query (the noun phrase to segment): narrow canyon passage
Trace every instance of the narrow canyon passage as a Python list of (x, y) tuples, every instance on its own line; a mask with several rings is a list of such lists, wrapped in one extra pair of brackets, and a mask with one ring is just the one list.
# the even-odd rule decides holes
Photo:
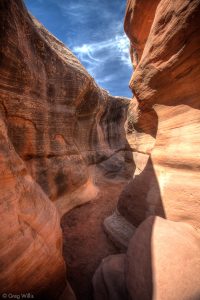
[(113, 213), (116, 207), (119, 194), (127, 182), (115, 182), (110, 180), (102, 182), (98, 185), (100, 191), (98, 195), (95, 199), (88, 203), (73, 209), (62, 217), (61, 221), (61, 225), (63, 233), (63, 254), (67, 268), (67, 278), (73, 289), (77, 297), (77, 300), (93, 300), (92, 279), (95, 271), (101, 262), (102, 259), (111, 254), (119, 253), (119, 251), (107, 236), (103, 228), (103, 223), (104, 219)]
[[(124, 28), (130, 42), (130, 57), (134, 70), (129, 85), (134, 97), (130, 99), (122, 96), (114, 96), (98, 85), (94, 79), (71, 51), (28, 12), (23, 0), (0, 0), (0, 239), (0, 297), (18, 299), (31, 298), (42, 300), (200, 300), (200, 97), (200, 0), (127, 0)], [(108, 68), (117, 45), (122, 40), (110, 38), (110, 44), (112, 55), (106, 60)], [(87, 11), (86, 1), (80, 0)], [(123, 55), (120, 62), (127, 62)], [(124, 52), (124, 44), (118, 47)], [(85, 53), (88, 47), (80, 48)], [(103, 49), (106, 44), (99, 41)], [(51, 4), (61, 2), (52, 0)]]

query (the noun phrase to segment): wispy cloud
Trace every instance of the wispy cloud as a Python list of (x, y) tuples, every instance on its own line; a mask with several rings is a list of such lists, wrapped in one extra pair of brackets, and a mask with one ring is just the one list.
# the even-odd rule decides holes
[(129, 56), (129, 42), (123, 31), (123, 21), (125, 10), (126, 0), (63, 0), (24, 0), (30, 10), (46, 27), (69, 47), (79, 59), (89, 72), (102, 87), (108, 90), (114, 95), (132, 96), (128, 88), (128, 84), (132, 71), (131, 62)]
[[(128, 68), (132, 68), (132, 67), (129, 55), (129, 42), (125, 34), (118, 34), (113, 38), (107, 40), (99, 41), (101, 42), (83, 44), (79, 46), (73, 46), (72, 50), (82, 62), (86, 64), (86, 66), (93, 76), (98, 78), (96, 79), (100, 82), (106, 81), (101, 78), (100, 79), (98, 75), (101, 65), (111, 62), (114, 60), (119, 60)], [(109, 80), (110, 77), (110, 82), (114, 77), (109, 75), (105, 77), (107, 83)]]
[(70, 2), (72, 3), (60, 2), (60, 4), (58, 0), (57, 5), (60, 9), (62, 13), (62, 15), (67, 16), (65, 17), (70, 16), (74, 18), (77, 18), (78, 22), (82, 21), (84, 17), (83, 11), (85, 14), (87, 11), (87, 7), (83, 4), (85, 3), (76, 3)]

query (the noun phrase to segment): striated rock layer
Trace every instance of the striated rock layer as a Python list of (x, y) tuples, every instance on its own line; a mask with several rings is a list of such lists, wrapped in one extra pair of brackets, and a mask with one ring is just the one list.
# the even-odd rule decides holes
[[(93, 184), (93, 180), (90, 175), (88, 165), (95, 165), (107, 159), (117, 151), (119, 152), (118, 159), (118, 172), (127, 172), (123, 170), (124, 155), (119, 153), (124, 150), (125, 138), (123, 126), (126, 116), (127, 100), (111, 96), (105, 91), (99, 88), (91, 77), (73, 54), (60, 42), (53, 36), (36, 20), (28, 14), (20, 1), (1, 1), (2, 5), (1, 28), (1, 109), (6, 121), (9, 137), (16, 151), (25, 163), (31, 175), (39, 184), (50, 199), (54, 201), (73, 192), (84, 184), (93, 197), (97, 191)], [(74, 206), (66, 196), (65, 200), (68, 205), (67, 210)], [(112, 117), (108, 117), (111, 111)], [(11, 22), (14, 18), (15, 22)]]
[[(137, 225), (148, 216), (156, 214), (174, 221), (180, 221), (187, 222), (199, 229), (200, 221), (199, 215), (200, 211), (199, 192), (200, 168), (199, 139), (200, 129), (199, 125), (200, 119), (199, 83), (200, 77), (200, 37), (198, 33), (200, 28), (199, 22), (200, 14), (200, 1), (164, 1), (153, 1), (157, 5), (155, 11), (150, 10), (148, 17), (139, 13), (141, 9), (146, 12), (151, 1), (129, 1), (128, 3), (125, 21), (125, 29), (131, 40), (139, 46), (140, 52), (136, 46), (134, 52), (138, 54), (138, 63), (131, 79), (130, 84), (135, 96), (139, 116), (136, 122), (134, 133), (130, 137), (129, 141), (135, 156), (134, 160), (141, 170), (136, 175), (134, 180), (120, 197), (118, 208), (122, 214), (127, 216), (131, 222)], [(140, 27), (145, 28), (144, 32), (140, 31)]]
[[(62, 257), (62, 248), (60, 224), (60, 218), (56, 208), (52, 201), (56, 204), (61, 215), (75, 206), (90, 200), (97, 195), (98, 189), (96, 181), (104, 178), (124, 180), (129, 177), (130, 171), (129, 164), (131, 160), (127, 151), (125, 132), (123, 127), (127, 110), (128, 99), (110, 96), (106, 91), (99, 88), (74, 55), (59, 41), (46, 30), (39, 22), (29, 15), (21, 0), (0, 0), (0, 152), (0, 162), (1, 166), (0, 181), (1, 216), (0, 261), (1, 266), (0, 285), (0, 292), (14, 293), (29, 292), (44, 297), (57, 299), (65, 287), (65, 266)], [(63, 297), (70, 299), (70, 288), (66, 288)]]
[[(125, 272), (125, 281), (130, 299), (173, 299), (195, 300), (200, 299), (200, 193), (199, 185), (200, 181), (200, 156), (199, 152), (200, 142), (200, 34), (200, 0), (183, 0), (179, 1), (161, 0), (128, 0), (125, 21), (125, 30), (131, 42), (131, 58), (135, 69), (130, 82), (130, 87), (134, 94), (134, 98), (131, 102), (129, 109), (127, 123), (127, 137), (133, 153), (133, 159), (136, 167), (134, 177), (124, 189), (120, 196), (118, 204), (118, 212), (134, 226), (139, 226), (131, 238), (125, 258), (110, 258), (109, 263), (103, 262), (94, 279), (95, 295), (96, 299), (100, 299), (98, 293), (99, 285), (109, 291), (105, 299), (112, 299), (112, 295), (116, 294), (115, 283), (121, 279), (116, 279), (116, 265), (122, 268), (119, 274)], [(107, 267), (110, 275), (109, 281), (104, 272)], [(122, 285), (118, 295), (124, 290)], [(113, 239), (117, 240), (116, 234)]]

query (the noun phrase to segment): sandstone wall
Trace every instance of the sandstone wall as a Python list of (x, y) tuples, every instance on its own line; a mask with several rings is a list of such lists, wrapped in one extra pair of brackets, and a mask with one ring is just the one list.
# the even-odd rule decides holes
[(129, 114), (136, 114), (138, 118), (135, 122), (133, 132), (128, 132), (128, 139), (133, 151), (136, 170), (134, 179), (124, 191), (120, 197), (118, 208), (135, 226), (150, 215), (159, 215), (170, 220), (187, 222), (199, 229), (200, 223), (200, 202), (199, 193), (200, 171), (199, 139), (200, 129), (199, 125), (200, 119), (200, 87), (199, 83), (200, 77), (200, 37), (198, 33), (200, 28), (199, 22), (200, 14), (200, 1), (171, 1), (163, 0), (161, 1), (128, 1), (125, 22), (125, 29), (131, 41), (132, 52), (137, 58), (133, 75), (130, 82), (130, 86), (133, 91), (135, 98), (132, 103)]
[[(112, 97), (105, 91), (100, 89), (75, 56), (59, 41), (53, 36), (33, 17), (29, 15), (21, 0), (0, 0), (0, 129), (1, 133), (0, 144), (0, 162), (1, 166), (0, 179), (1, 221), (1, 243), (0, 260), (1, 264), (0, 291), (11, 293), (30, 292), (56, 299), (65, 287), (65, 267), (62, 257), (62, 248), (60, 224), (60, 218), (52, 200), (56, 204), (61, 215), (70, 209), (95, 197), (99, 191), (95, 180), (103, 177), (125, 179), (129, 176), (129, 170), (125, 153), (126, 143), (125, 131), (123, 127), (126, 116), (128, 100), (122, 98)], [(113, 163), (117, 168), (112, 171)], [(66, 292), (67, 298), (70, 294)]]
[[(126, 253), (108, 257), (104, 259), (94, 275), (93, 282), (95, 300), (105, 299), (172, 300), (182, 299), (187, 300), (200, 300), (200, 159), (199, 151), (200, 143), (200, 38), (200, 0), (180, 0), (175, 1), (167, 0), (128, 0), (125, 18), (125, 30), (131, 42), (131, 48), (130, 52), (134, 70), (130, 83), (134, 96), (129, 107), (128, 116), (126, 125), (129, 144), (133, 152), (133, 158), (135, 165), (135, 172), (133, 178), (124, 189), (120, 196), (116, 213), (105, 220), (104, 225), (114, 241), (120, 243), (124, 231), (131, 232), (131, 226), (136, 226), (129, 237), (128, 249)], [(123, 223), (123, 217), (132, 224)]]
[[(2, 6), (6, 7), (2, 10), (1, 51), (1, 108), (6, 120), (9, 137), (14, 146), (16, 151), (26, 164), (32, 176), (52, 201), (64, 195), (72, 192), (90, 180), (88, 166), (107, 159), (117, 151), (123, 151), (125, 147), (125, 138), (123, 126), (126, 115), (128, 100), (120, 98), (113, 98), (105, 91), (99, 88), (78, 60), (64, 45), (53, 36), (35, 19), (28, 14), (20, 1), (9, 2), (5, 4), (2, 0)], [(112, 120), (107, 117), (107, 110), (113, 110)]]

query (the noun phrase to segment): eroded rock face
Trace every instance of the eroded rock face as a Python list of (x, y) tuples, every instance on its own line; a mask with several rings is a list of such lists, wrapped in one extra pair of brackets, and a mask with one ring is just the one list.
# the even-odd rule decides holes
[(105, 177), (127, 179), (130, 171), (126, 164), (127, 159), (125, 154), (126, 144), (126, 139), (123, 125), (126, 118), (127, 104), (127, 99), (112, 97), (105, 91), (99, 88), (75, 56), (59, 41), (53, 36), (33, 17), (29, 15), (21, 0), (0, 0), (0, 133), (0, 158), (1, 170), (0, 174), (1, 222), (1, 247), (0, 256), (1, 264), (0, 291), (12, 293), (31, 292), (35, 295), (39, 295), (48, 299), (57, 298), (65, 290), (62, 297), (69, 297), (69, 288), (65, 288), (65, 265), (62, 258), (60, 220), (54, 201), (61, 215), (70, 209), (95, 197), (99, 191), (95, 180)]
[(0, 282), (0, 293), (10, 293), (19, 294), (25, 292), (42, 297), (45, 295), (50, 298), (58, 298), (60, 294), (65, 287), (65, 267), (61, 253), (62, 247), (60, 224), (60, 220), (54, 204), (50, 202), (48, 198), (37, 183), (33, 180), (28, 171), (25, 164), (16, 152), (7, 135), (7, 128), (1, 114), (0, 129), (0, 165), (1, 169), (0, 176), (1, 204), (1, 234), (0, 243), (1, 247), (0, 256), (1, 269)]
[[(133, 133), (128, 134), (129, 143), (134, 152), (134, 159), (136, 166), (135, 178), (124, 191), (120, 198), (118, 207), (119, 211), (135, 225), (137, 225), (150, 215), (159, 215), (171, 220), (187, 222), (199, 229), (200, 223), (199, 181), (200, 177), (199, 135), (200, 109), (199, 93), (200, 89), (199, 83), (200, 77), (200, 37), (198, 33), (200, 28), (199, 22), (200, 14), (200, 1), (163, 1), (128, 1), (125, 23), (125, 28), (138, 59), (130, 84), (134, 94), (138, 113), (138, 118), (135, 122)], [(148, 11), (149, 3), (153, 4)]]
[(195, 300), (199, 299), (200, 293), (200, 258), (199, 253), (200, 243), (199, 236), (192, 226), (185, 223), (169, 221), (159, 217), (149, 217), (139, 226), (130, 242), (126, 258), (126, 277), (127, 287), (131, 299), (160, 299), (164, 300), (170, 299), (174, 300), (178, 299), (182, 299), (186, 300), (190, 299)]
[(200, 295), (200, 261), (199, 252), (200, 242), (198, 234), (191, 225), (185, 223), (169, 221), (159, 217), (149, 217), (140, 224), (130, 241), (127, 253), (110, 256), (103, 260), (96, 272), (93, 279), (94, 292), (95, 300), (130, 299), (149, 300), (153, 299), (160, 300), (171, 299), (198, 300)]
[[(26, 164), (32, 176), (52, 201), (65, 197), (67, 203), (67, 195), (73, 192), (84, 184), (88, 186), (96, 192), (93, 183), (93, 173), (90, 177), (88, 166), (96, 164), (107, 159), (117, 151), (123, 151), (125, 147), (125, 135), (122, 134), (128, 102), (126, 99), (112, 97), (105, 91), (99, 88), (91, 77), (73, 54), (60, 42), (54, 37), (36, 20), (28, 15), (21, 1), (7, 2), (2, 1), (1, 34), (1, 108), (6, 120), (9, 137), (14, 146), (16, 151)], [(113, 116), (108, 118), (109, 111)], [(74, 205), (69, 202), (70, 209)], [(16, 22), (10, 22), (14, 18)]]
[[(125, 273), (125, 279), (121, 280), (127, 288), (129, 299), (148, 300), (174, 299), (195, 300), (200, 299), (200, 200), (199, 196), (200, 168), (199, 143), (200, 123), (200, 38), (199, 34), (200, 26), (200, 0), (178, 1), (163, 0), (157, 1), (129, 0), (127, 4), (127, 9), (125, 19), (125, 30), (131, 42), (131, 57), (135, 70), (129, 84), (135, 96), (129, 107), (127, 123), (127, 138), (133, 153), (133, 158), (135, 165), (135, 173), (133, 178), (121, 193), (118, 204), (118, 211), (133, 225), (138, 227), (130, 240), (124, 263), (121, 267), (116, 281), (115, 266), (111, 267), (113, 262), (120, 260), (120, 256), (111, 258), (109, 262), (103, 262), (97, 271), (94, 282), (95, 296), (101, 286), (101, 293), (115, 291), (119, 295), (115, 282), (120, 279), (120, 274)], [(111, 277), (108, 282), (101, 274), (107, 267)], [(114, 227), (108, 233), (115, 235)]]

